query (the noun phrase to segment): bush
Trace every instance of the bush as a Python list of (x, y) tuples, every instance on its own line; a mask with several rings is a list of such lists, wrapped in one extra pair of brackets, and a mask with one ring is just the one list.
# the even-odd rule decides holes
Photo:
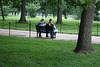
[(100, 22), (100, 15), (98, 15), (98, 19)]
[(94, 20), (96, 21), (100, 21), (100, 15), (98, 15), (94, 14)]
[(26, 9), (28, 16), (32, 17), (36, 17), (36, 11), (40, 8), (39, 4), (29, 4), (26, 8)]
[[(9, 7), (5, 6), (3, 6), (3, 8), (4, 16), (8, 16), (9, 12)], [(0, 9), (0, 16), (2, 16), (1, 11)]]

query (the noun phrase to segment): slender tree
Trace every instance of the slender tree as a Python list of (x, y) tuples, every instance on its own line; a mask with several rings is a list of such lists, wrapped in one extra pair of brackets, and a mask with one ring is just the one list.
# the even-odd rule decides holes
[(0, 2), (1, 12), (3, 20), (5, 20), (3, 9), (2, 2), (2, 0), (0, 0)]
[(87, 6), (86, 10), (85, 7), (82, 12), (81, 19), (80, 27), (79, 32), (78, 40), (77, 45), (74, 51), (76, 53), (86, 54), (89, 53), (93, 52), (94, 50), (92, 46), (91, 40), (92, 38), (91, 39), (92, 33), (92, 26), (94, 15), (95, 6), (96, 0), (94, 1), (92, 0), (93, 3), (91, 7), (91, 5), (87, 5)]

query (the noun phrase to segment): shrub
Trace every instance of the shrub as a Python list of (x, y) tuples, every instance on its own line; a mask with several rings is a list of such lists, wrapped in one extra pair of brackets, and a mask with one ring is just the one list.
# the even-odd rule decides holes
[(36, 11), (40, 8), (39, 4), (29, 4), (26, 8), (26, 9), (28, 16), (32, 17), (36, 17)]
[[(9, 12), (9, 7), (5, 6), (3, 6), (3, 8), (4, 16), (8, 16)], [(1, 11), (0, 9), (0, 16), (2, 16)]]

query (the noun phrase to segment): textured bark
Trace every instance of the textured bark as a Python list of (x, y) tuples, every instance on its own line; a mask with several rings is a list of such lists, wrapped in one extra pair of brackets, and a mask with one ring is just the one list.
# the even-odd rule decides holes
[(0, 0), (1, 12), (3, 20), (5, 20), (3, 9), (2, 2), (2, 0)]
[(25, 11), (26, 13), (25, 6), (25, 0), (22, 0), (21, 11), (21, 15), (20, 20), (16, 23), (25, 23), (26, 22), (25, 13), (26, 15)]
[(90, 53), (94, 51), (94, 49), (93, 49), (91, 41), (92, 41), (91, 38), (92, 40), (91, 36), (92, 38), (92, 25), (94, 16), (94, 12), (95, 6), (94, 5), (88, 8), (86, 9), (88, 10), (85, 9), (82, 11), (81, 20), (79, 32), (78, 40), (77, 45), (74, 51), (75, 53), (79, 53), (84, 54)]
[(58, 9), (57, 20), (56, 24), (62, 24), (62, 0), (58, 0), (59, 6), (58, 4)]

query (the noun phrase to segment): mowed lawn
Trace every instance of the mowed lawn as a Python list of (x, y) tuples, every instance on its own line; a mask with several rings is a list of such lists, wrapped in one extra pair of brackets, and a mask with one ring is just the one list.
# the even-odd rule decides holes
[(70, 41), (56, 40), (48, 39), (44, 39), (34, 38), (36, 39), (31, 38), (15, 37), (4, 36), (0, 36), (0, 67), (99, 67), (100, 65), (100, 44), (93, 44), (93, 48), (95, 49), (95, 52), (88, 54), (77, 54), (71, 51), (73, 50), (74, 48), (75, 50), (76, 42), (77, 41)]

